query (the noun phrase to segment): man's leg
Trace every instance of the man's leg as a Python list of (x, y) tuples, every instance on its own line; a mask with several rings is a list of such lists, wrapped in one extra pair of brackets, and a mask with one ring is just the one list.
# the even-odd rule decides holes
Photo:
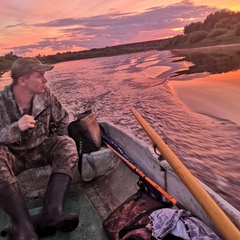
[(20, 171), (21, 165), (15, 157), (9, 150), (6, 146), (0, 145), (0, 180), (1, 178), (0, 185), (0, 207), (10, 216), (12, 224), (12, 228), (9, 235), (9, 239), (26, 240), (37, 240), (38, 238), (36, 234), (30, 221), (30, 218), (25, 204), (16, 178), (14, 174), (14, 168), (16, 172)]
[(63, 206), (71, 183), (73, 174), (78, 158), (75, 142), (70, 138), (66, 136), (56, 136), (46, 141), (40, 146), (47, 154), (46, 158), (49, 159), (50, 163), (52, 166), (53, 170), (49, 180), (43, 204), (42, 216), (42, 221), (40, 222), (39, 229), (43, 231), (45, 227), (53, 227), (57, 230), (66, 231), (71, 231), (75, 229), (78, 225), (79, 219), (78, 215), (74, 214), (67, 214), (63, 213)]
[(64, 204), (70, 185), (71, 181), (71, 177), (65, 174), (59, 173), (53, 173), (50, 177), (50, 179), (47, 188), (46, 194), (44, 199), (43, 208), (42, 215), (43, 213), (44, 220), (47, 226), (52, 227), (53, 227), (57, 230), (68, 232), (73, 230), (78, 226), (79, 220), (79, 216), (76, 214), (70, 213), (72, 214), (67, 214), (63, 212), (63, 208)]

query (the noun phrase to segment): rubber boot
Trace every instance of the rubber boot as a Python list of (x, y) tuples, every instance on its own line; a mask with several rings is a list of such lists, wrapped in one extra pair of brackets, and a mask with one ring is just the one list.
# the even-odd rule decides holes
[(12, 226), (9, 232), (8, 233), (8, 239), (11, 240), (37, 240), (38, 238), (31, 223), (28, 211), (26, 206), (22, 197), (21, 191), (19, 187), (18, 182), (14, 182), (16, 183), (10, 184), (10, 183), (4, 188), (0, 190), (0, 207), (10, 216), (12, 224)]
[(59, 230), (65, 232), (69, 232), (74, 230), (78, 226), (79, 220), (79, 216), (76, 214), (67, 214), (63, 213), (63, 207), (70, 185), (71, 181), (71, 177), (65, 174), (59, 173), (53, 173), (50, 177), (47, 188), (45, 197), (43, 203), (42, 217), (38, 222), (38, 226), (37, 231), (39, 235), (45, 235), (48, 227), (48, 229), (54, 228), (55, 230)]

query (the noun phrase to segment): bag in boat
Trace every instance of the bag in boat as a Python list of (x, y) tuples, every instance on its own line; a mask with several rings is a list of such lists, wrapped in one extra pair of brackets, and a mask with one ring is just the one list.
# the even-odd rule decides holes
[(78, 115), (76, 120), (70, 123), (68, 129), (69, 136), (75, 141), (79, 155), (79, 161), (78, 168), (81, 175), (82, 167), (82, 154), (87, 153), (88, 153), (99, 150), (101, 146), (101, 135), (100, 128), (95, 116), (91, 110), (89, 110)]
[[(116, 209), (105, 219), (103, 223), (103, 227), (107, 234), (110, 240), (120, 240), (118, 239), (127, 240), (149, 240), (156, 239), (152, 237), (152, 232), (148, 229), (146, 227), (150, 220), (149, 217), (151, 213), (158, 209), (164, 208), (165, 207), (169, 207), (169, 203), (164, 203), (159, 201), (154, 198), (148, 193), (142, 190), (140, 190), (130, 197)], [(173, 236), (168, 235), (165, 239), (180, 239)]]

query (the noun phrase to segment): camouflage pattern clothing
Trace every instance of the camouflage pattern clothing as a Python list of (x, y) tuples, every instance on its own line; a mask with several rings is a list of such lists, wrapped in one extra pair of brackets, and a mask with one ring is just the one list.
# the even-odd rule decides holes
[[(35, 127), (21, 132), (18, 125), (18, 120), (24, 115), (24, 111), (19, 107), (14, 100), (12, 88), (12, 84), (4, 88), (4, 90), (0, 93), (0, 189), (4, 187), (4, 182), (7, 180), (11, 182), (16, 181), (16, 175), (27, 169), (51, 164), (54, 172), (59, 172), (67, 174), (72, 177), (74, 166), (76, 165), (78, 158), (75, 142), (71, 138), (67, 136), (68, 132), (68, 114), (54, 95), (50, 93), (50, 91), (47, 87), (44, 92), (33, 97), (32, 104), (31, 114), (36, 121)], [(55, 123), (56, 129), (53, 137), (50, 133), (50, 124)]]

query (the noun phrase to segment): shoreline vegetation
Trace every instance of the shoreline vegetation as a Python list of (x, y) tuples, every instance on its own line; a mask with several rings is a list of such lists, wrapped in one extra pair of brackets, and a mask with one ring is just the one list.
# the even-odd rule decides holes
[[(77, 60), (91, 58), (112, 56), (152, 50), (164, 50), (183, 49), (187, 49), (223, 45), (240, 44), (240, 12), (235, 12), (227, 10), (221, 10), (223, 11), (218, 11), (207, 16), (203, 22), (194, 22), (185, 26), (183, 30), (183, 34), (175, 36), (171, 38), (162, 39), (142, 42), (132, 43), (113, 46), (107, 46), (103, 48), (93, 48), (93, 49), (75, 52), (70, 52), (58, 53), (54, 55), (41, 56), (40, 54), (35, 57), (44, 63), (52, 64), (65, 61)], [(9, 70), (13, 62), (19, 57), (11, 52), (0, 58), (0, 77), (4, 72)]]

